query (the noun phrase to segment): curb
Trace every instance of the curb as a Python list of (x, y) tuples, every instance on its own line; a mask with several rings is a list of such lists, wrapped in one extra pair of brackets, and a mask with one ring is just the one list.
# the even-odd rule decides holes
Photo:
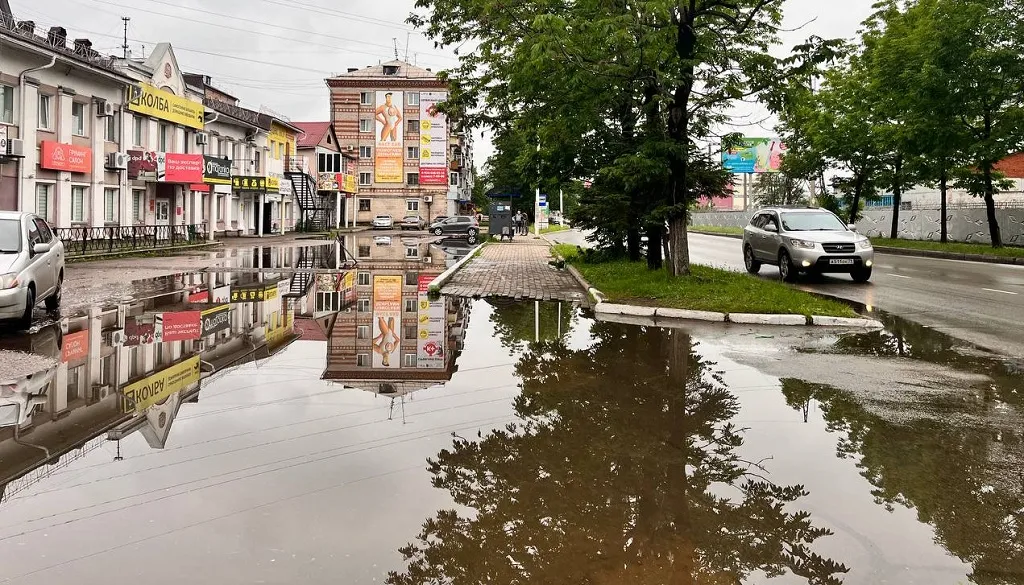
[(207, 249), (222, 247), (224, 244), (219, 240), (212, 243), (200, 244), (185, 246), (160, 248), (156, 248), (145, 250), (140, 250), (104, 253), (97, 253), (85, 255), (65, 256), (66, 263), (71, 263), (86, 262), (98, 260), (121, 258), (144, 257), (159, 252), (173, 252), (189, 251)]
[[(621, 315), (635, 317), (648, 317), (655, 321), (698, 321), (749, 325), (841, 327), (867, 329), (877, 329), (885, 327), (882, 323), (873, 319), (820, 316), (807, 317), (803, 315), (734, 313), (724, 313), (657, 307), (618, 304), (599, 301), (594, 308), (595, 315)], [(591, 289), (591, 294), (603, 295), (595, 289)]]
[[(874, 246), (874, 252), (884, 254), (904, 256), (966, 261), (995, 264), (1024, 266), (1024, 257), (1007, 257), (979, 254), (974, 254), (912, 249), (884, 246)], [(691, 229), (688, 233), (734, 239), (742, 239), (741, 235), (717, 233)]]
[(455, 273), (474, 258), (479, 250), (485, 245), (481, 243), (468, 252), (465, 257), (431, 281), (428, 287), (428, 293), (440, 293), (440, 289), (453, 277)]

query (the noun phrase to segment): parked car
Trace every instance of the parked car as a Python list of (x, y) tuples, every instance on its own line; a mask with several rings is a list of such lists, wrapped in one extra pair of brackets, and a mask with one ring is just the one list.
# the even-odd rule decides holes
[(393, 228), (394, 224), (392, 217), (389, 215), (377, 215), (372, 221), (372, 229), (388, 229)]
[(51, 311), (58, 309), (61, 303), (62, 289), (65, 272), (65, 254), (63, 244), (43, 219), (29, 213), (13, 212), (0, 212), (0, 319), (17, 319), (20, 326), (27, 329), (31, 324), (34, 307), (41, 300), (45, 301), (46, 308)]
[(415, 216), (408, 216), (404, 217), (400, 225), (402, 230), (410, 229), (417, 230), (424, 230), (427, 224), (426, 220), (419, 216), (413, 215)]
[(466, 216), (453, 216), (440, 221), (436, 221), (431, 224), (429, 231), (438, 236), (445, 234), (466, 234), (472, 236), (476, 236), (480, 232), (479, 224), (474, 217)]
[(448, 219), (450, 217), (446, 215), (438, 215), (433, 218), (430, 223), (432, 225), (436, 223), (438, 223)]
[(800, 273), (849, 273), (855, 282), (866, 282), (871, 278), (874, 252), (870, 240), (856, 232), (854, 226), (845, 224), (839, 217), (827, 210), (815, 208), (769, 208), (757, 212), (744, 229), (742, 244), (745, 266), (748, 272), (757, 274), (762, 264), (777, 265), (784, 281), (794, 282)]

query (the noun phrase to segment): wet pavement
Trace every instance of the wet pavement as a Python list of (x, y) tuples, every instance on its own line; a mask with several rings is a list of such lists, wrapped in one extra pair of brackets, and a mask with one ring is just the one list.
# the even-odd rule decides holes
[[(0, 423), (0, 581), (21, 584), (97, 583), (569, 583), (835, 583), (1024, 584), (1024, 414), (1024, 364), (881, 312), (885, 330), (867, 333), (702, 324), (670, 329), (600, 321), (572, 303), (425, 297), (422, 284), (450, 264), (460, 247), (422, 243), (415, 259), (397, 237), (389, 246), (352, 242), (360, 263), (348, 264), (327, 253), (299, 268), (299, 254), (241, 259), (185, 274), (168, 283), (130, 283), (146, 293), (38, 325), (32, 334), (0, 335), (0, 347), (40, 354), (58, 362), (46, 392), (29, 382), (4, 387), (0, 402), (36, 399), (15, 423)], [(215, 298), (226, 286), (237, 292), (275, 289), (261, 300), (228, 302), (232, 321), (206, 342), (148, 340), (144, 330), (148, 315), (161, 314), (162, 332), (205, 291)], [(165, 373), (196, 351), (203, 372), (149, 401), (137, 385)], [(114, 343), (128, 317), (136, 335)], [(213, 315), (225, 306), (209, 302), (203, 311)]]

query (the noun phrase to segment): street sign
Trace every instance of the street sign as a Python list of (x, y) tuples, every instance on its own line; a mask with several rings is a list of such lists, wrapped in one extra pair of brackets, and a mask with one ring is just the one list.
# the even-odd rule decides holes
[(540, 194), (539, 197), (539, 202), (543, 203), (547, 201), (547, 195), (545, 194)]

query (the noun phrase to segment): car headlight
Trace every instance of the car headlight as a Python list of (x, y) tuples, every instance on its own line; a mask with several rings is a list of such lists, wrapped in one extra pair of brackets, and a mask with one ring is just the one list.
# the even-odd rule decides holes
[(865, 238), (856, 242), (857, 248), (861, 250), (869, 250), (874, 249), (869, 239)]
[(9, 274), (0, 275), (0, 289), (5, 290), (14, 288), (18, 287), (20, 283), (18, 279), (18, 275), (15, 273), (7, 273)]
[(817, 243), (810, 241), (798, 239), (790, 239), (791, 245), (797, 248), (808, 249), (814, 249)]

